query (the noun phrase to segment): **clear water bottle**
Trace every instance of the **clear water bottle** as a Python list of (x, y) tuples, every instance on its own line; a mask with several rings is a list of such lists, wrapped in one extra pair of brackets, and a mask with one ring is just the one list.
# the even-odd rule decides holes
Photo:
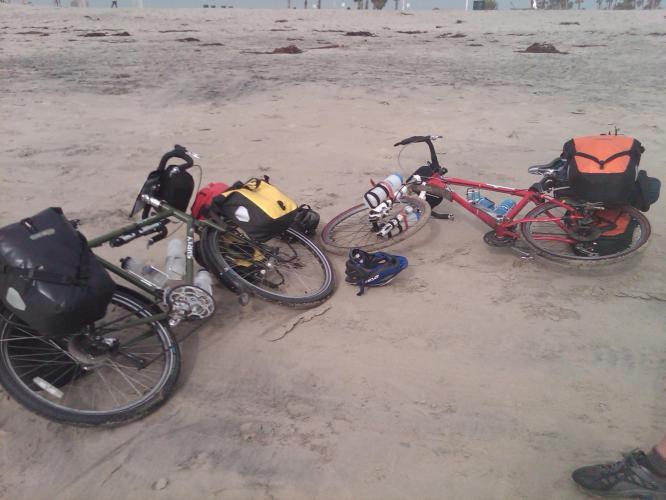
[(378, 233), (378, 235), (388, 238), (394, 237), (402, 232), (407, 230), (417, 222), (420, 217), (420, 213), (416, 211), (410, 206), (406, 206), (400, 213), (386, 222)]
[(213, 280), (212, 276), (208, 271), (204, 269), (200, 269), (197, 273), (194, 279), (193, 284), (198, 287), (202, 289), (212, 296), (213, 294)]
[(365, 203), (368, 208), (375, 208), (390, 196), (399, 190), (403, 183), (403, 179), (401, 175), (397, 173), (393, 173), (385, 179), (377, 184), (363, 195)]
[(499, 217), (503, 217), (517, 204), (514, 200), (510, 198), (506, 198), (501, 201), (494, 209), (495, 214)]
[(169, 276), (165, 273), (154, 267), (140, 260), (131, 257), (127, 257), (121, 260), (121, 267), (125, 270), (150, 283), (156, 287), (162, 289), (169, 280)]
[(469, 188), (467, 191), (467, 200), (474, 205), (487, 211), (492, 211), (495, 207), (495, 203), (491, 200), (481, 195), (480, 190), (476, 188)]
[(174, 238), (169, 241), (167, 248), (167, 254), (165, 262), (165, 270), (170, 280), (182, 280), (186, 269), (186, 262), (184, 250), (184, 245), (182, 240), (178, 238)]

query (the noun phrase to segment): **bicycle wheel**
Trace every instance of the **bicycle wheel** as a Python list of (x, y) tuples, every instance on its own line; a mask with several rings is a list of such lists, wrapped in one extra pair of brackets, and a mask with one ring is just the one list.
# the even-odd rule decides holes
[(586, 245), (600, 241), (600, 231), (594, 232), (594, 212), (590, 212), (591, 224), (586, 231), (578, 225), (571, 221), (569, 210), (552, 202), (537, 206), (527, 214), (525, 218), (540, 219), (544, 221), (525, 222), (521, 224), (521, 232), (525, 240), (540, 255), (551, 260), (569, 262), (586, 262), (590, 263), (618, 261), (635, 252), (645, 245), (651, 234), (650, 224), (646, 217), (638, 210), (630, 206), (625, 206), (620, 209), (620, 214), (627, 214), (631, 217), (630, 222), (634, 234), (629, 234), (626, 243), (620, 246), (616, 251), (594, 252), (594, 245), (588, 247), (593, 251), (582, 251)]
[(425, 225), (431, 214), (431, 207), (426, 201), (414, 196), (403, 196), (399, 201), (394, 203), (389, 214), (387, 215), (387, 219), (398, 214), (408, 205), (420, 212), (420, 217), (417, 223), (397, 235), (390, 238), (385, 238), (377, 235), (377, 229), (369, 220), (369, 209), (363, 204), (357, 205), (334, 217), (323, 229), (321, 234), (322, 244), (327, 251), (340, 255), (346, 255), (351, 248), (359, 248), (365, 251), (374, 251), (392, 246), (414, 235)]
[(334, 290), (335, 283), (332, 265), (326, 255), (310, 240), (300, 233), (290, 228), (284, 234), (263, 242), (256, 241), (237, 230), (222, 231), (208, 226), (201, 235), (204, 259), (211, 266), (222, 283), (233, 291), (238, 291), (238, 281), (245, 291), (252, 293), (266, 300), (292, 306), (302, 305), (313, 306), (327, 299)]
[(120, 286), (115, 293), (103, 319), (86, 328), (88, 332), (57, 339), (43, 337), (10, 313), (0, 314), (0, 382), (15, 400), (31, 411), (56, 422), (85, 426), (113, 426), (139, 419), (158, 408), (172, 392), (180, 370), (180, 352), (165, 321), (157, 321), (147, 324), (131, 326), (129, 321), (148, 317), (158, 312), (143, 296)]

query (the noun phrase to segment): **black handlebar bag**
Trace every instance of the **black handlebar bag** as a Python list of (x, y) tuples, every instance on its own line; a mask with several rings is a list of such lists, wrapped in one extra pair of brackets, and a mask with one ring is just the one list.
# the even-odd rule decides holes
[(0, 300), (5, 307), (42, 336), (58, 337), (80, 332), (85, 326), (104, 317), (116, 286), (107, 272), (91, 251), (84, 236), (74, 229), (59, 208), (49, 208), (31, 217), (0, 229)]
[(569, 166), (568, 170), (569, 184), (575, 197), (585, 201), (594, 202), (601, 202), (613, 205), (628, 203), (634, 192), (638, 166), (644, 149), (639, 141), (631, 137), (612, 135), (579, 137), (572, 139), (565, 144), (562, 155), (568, 162)]

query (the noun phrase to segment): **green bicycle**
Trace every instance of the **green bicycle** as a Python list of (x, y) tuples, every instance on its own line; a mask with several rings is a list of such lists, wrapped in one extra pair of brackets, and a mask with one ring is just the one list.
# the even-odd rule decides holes
[[(117, 247), (141, 237), (151, 236), (151, 243), (164, 239), (168, 233), (167, 224), (174, 219), (186, 227), (185, 273), (183, 279), (170, 287), (156, 285), (154, 281), (96, 255), (101, 264), (115, 277), (117, 286), (103, 318), (85, 327), (76, 334), (53, 338), (36, 331), (0, 305), (0, 382), (14, 399), (28, 409), (44, 417), (62, 423), (78, 425), (119, 425), (139, 419), (160, 407), (173, 392), (180, 369), (180, 350), (171, 328), (183, 322), (210, 318), (215, 313), (215, 302), (211, 294), (197, 285), (194, 270), (195, 259), (240, 296), (241, 303), (246, 303), (249, 295), (292, 306), (311, 306), (326, 300), (334, 290), (333, 269), (326, 255), (306, 237), (291, 229), (267, 241), (254, 241), (231, 223), (222, 219), (198, 220), (186, 212), (194, 185), (171, 182), (169, 189), (165, 189), (165, 179), (174, 178), (194, 165), (195, 155), (179, 145), (164, 155), (157, 170), (151, 173), (138, 195), (132, 214), (142, 213), (142, 220), (88, 241), (89, 248), (95, 248), (107, 244)], [(167, 165), (172, 158), (184, 159), (184, 164)]]

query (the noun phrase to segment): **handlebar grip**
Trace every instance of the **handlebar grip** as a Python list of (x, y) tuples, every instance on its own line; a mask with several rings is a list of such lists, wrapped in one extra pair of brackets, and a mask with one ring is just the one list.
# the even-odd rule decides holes
[(181, 165), (180, 164), (181, 168), (188, 169), (193, 166), (193, 160), (184, 147), (176, 144), (172, 150), (163, 155), (161, 159), (158, 167), (158, 171), (164, 170), (168, 161), (173, 158), (178, 158), (186, 162), (185, 164)]
[(425, 142), (425, 140), (429, 138), (425, 136), (412, 136), (398, 142), (394, 144), (394, 147), (402, 145), (406, 145), (409, 144), (416, 142)]

